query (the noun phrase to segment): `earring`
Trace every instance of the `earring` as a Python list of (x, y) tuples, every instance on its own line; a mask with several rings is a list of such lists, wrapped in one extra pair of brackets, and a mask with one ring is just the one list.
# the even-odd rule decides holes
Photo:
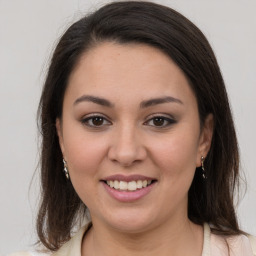
[(65, 161), (63, 157), (64, 170), (63, 168), (63, 170), (67, 180), (69, 180), (70, 176), (69, 178), (69, 173), (66, 161)]
[(202, 156), (201, 158), (201, 162), (202, 176), (203, 179), (207, 179), (206, 173), (204, 165), (205, 158)]

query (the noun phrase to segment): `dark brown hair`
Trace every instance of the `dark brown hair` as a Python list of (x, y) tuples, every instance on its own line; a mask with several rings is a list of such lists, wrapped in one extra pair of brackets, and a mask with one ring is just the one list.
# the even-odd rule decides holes
[(208, 179), (204, 181), (201, 177), (201, 169), (197, 168), (188, 196), (188, 217), (195, 223), (200, 224), (208, 222), (214, 225), (216, 232), (228, 235), (240, 233), (233, 204), (234, 189), (238, 180), (239, 160), (237, 141), (235, 131), (224, 82), (217, 62), (213, 52), (207, 40), (201, 31), (191, 22), (173, 9), (150, 2), (132, 1), (121, 1), (108, 4), (91, 14), (74, 23), (64, 34), (59, 41), (52, 58), (43, 90), (39, 107), (39, 119), (42, 137), (41, 168), (41, 188), (42, 198), (37, 220), (37, 230), (40, 241), (50, 250), (56, 250), (66, 241), (70, 238), (70, 232), (77, 219), (83, 218), (86, 207), (76, 193), (70, 181), (66, 180), (63, 171), (62, 155), (55, 126), (56, 118), (61, 118), (63, 100), (69, 77), (83, 54), (95, 45), (105, 41), (112, 41), (122, 44), (136, 43), (145, 44), (158, 48), (171, 58), (180, 68), (189, 81), (197, 99), (201, 125), (209, 113), (213, 113), (214, 121), (214, 129), (212, 143), (209, 153), (205, 161)]

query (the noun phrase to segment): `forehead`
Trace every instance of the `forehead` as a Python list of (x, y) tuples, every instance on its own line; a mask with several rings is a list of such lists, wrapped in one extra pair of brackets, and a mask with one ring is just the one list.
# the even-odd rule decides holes
[(172, 61), (170, 57), (158, 49), (144, 44), (121, 44), (110, 42), (105, 42), (94, 47), (82, 55), (79, 62), (70, 77), (68, 88), (66, 93), (71, 94), (75, 97), (84, 94), (96, 94), (103, 97), (112, 98), (115, 100), (125, 100), (130, 95), (134, 96), (129, 99), (131, 100), (154, 97), (169, 96), (184, 98), (194, 96), (189, 84), (185, 76), (178, 66)]

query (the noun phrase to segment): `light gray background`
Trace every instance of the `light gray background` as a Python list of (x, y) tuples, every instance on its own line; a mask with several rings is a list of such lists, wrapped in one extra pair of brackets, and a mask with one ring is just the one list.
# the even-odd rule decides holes
[[(0, 255), (22, 249), (28, 249), (35, 241), (34, 226), (38, 187), (38, 179), (36, 175), (30, 188), (30, 183), (38, 162), (38, 135), (36, 125), (36, 116), (37, 106), (41, 89), (47, 68), (47, 64), (57, 39), (70, 24), (89, 11), (93, 11), (108, 1), (76, 0), (0, 0), (0, 128)], [(239, 140), (242, 160), (242, 166), (248, 181), (248, 189), (246, 195), (238, 207), (239, 220), (244, 230), (256, 235), (256, 163), (255, 159), (256, 129), (256, 34), (256, 0), (165, 0), (155, 2), (171, 6), (179, 11), (192, 20), (206, 35), (213, 47), (222, 70), (230, 98)]]

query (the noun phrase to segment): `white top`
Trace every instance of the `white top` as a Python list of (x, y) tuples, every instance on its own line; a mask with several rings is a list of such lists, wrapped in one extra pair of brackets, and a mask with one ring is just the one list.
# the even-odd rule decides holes
[[(226, 237), (218, 235), (212, 234), (209, 225), (205, 223), (204, 226), (204, 236), (203, 249), (202, 256), (256, 256), (256, 237), (250, 236), (241, 235)], [(81, 245), (84, 233), (87, 231), (89, 224), (83, 227), (66, 243), (56, 252), (46, 254), (35, 252), (21, 252), (8, 255), (9, 256), (71, 256), (81, 256)]]

